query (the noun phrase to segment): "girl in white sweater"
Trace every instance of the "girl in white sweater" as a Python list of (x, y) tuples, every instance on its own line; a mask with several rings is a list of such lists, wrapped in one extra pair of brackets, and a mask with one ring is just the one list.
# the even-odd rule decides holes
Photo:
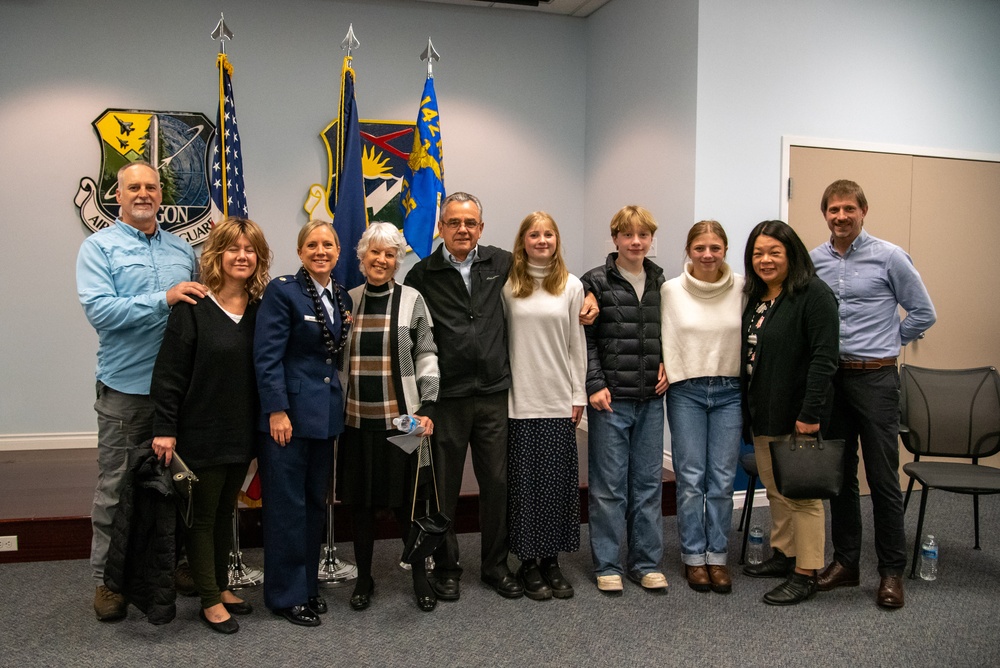
[(727, 593), (732, 589), (727, 563), (728, 536), (731, 524), (733, 485), (739, 455), (742, 423), (739, 366), (743, 276), (734, 275), (725, 260), (728, 243), (725, 231), (717, 221), (699, 221), (690, 229), (685, 250), (689, 259), (682, 274), (661, 286), (663, 360), (668, 381), (667, 410), (677, 488), (677, 520), (685, 575), (690, 587), (697, 591)]
[(562, 255), (559, 231), (553, 219), (544, 212), (533, 212), (523, 220), (515, 240), (512, 267), (502, 293), (506, 311), (512, 384), (509, 395), (508, 480), (508, 517), (510, 549), (523, 563), (517, 574), (529, 599), (570, 598), (574, 590), (559, 570), (557, 553), (579, 550), (579, 504), (576, 429), (586, 403), (586, 342), (579, 316), (585, 297), (581, 281), (567, 271)]

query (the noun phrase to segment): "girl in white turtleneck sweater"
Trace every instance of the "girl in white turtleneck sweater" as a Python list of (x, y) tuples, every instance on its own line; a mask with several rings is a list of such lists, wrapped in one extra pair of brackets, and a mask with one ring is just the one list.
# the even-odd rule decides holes
[(576, 428), (586, 404), (586, 342), (579, 316), (585, 296), (581, 281), (567, 271), (562, 255), (558, 228), (548, 213), (534, 212), (522, 221), (514, 246), (511, 274), (503, 289), (512, 380), (509, 398), (508, 478), (508, 523), (510, 548), (523, 563), (517, 574), (527, 596), (535, 600), (572, 597), (573, 589), (559, 569), (557, 553), (579, 550), (579, 506)]
[(728, 537), (731, 522), (733, 485), (740, 449), (742, 422), (739, 370), (743, 276), (734, 275), (725, 261), (728, 237), (717, 221), (701, 221), (690, 229), (685, 250), (689, 259), (682, 274), (661, 286), (662, 337), (663, 357), (668, 382), (667, 411), (677, 489), (677, 520), (685, 575), (690, 587), (697, 591), (727, 593), (732, 589), (727, 563)]

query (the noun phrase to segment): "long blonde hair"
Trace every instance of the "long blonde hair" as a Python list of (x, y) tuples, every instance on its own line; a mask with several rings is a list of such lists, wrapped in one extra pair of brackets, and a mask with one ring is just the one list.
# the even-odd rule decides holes
[(217, 294), (223, 287), (225, 280), (222, 268), (223, 253), (242, 236), (246, 237), (255, 250), (257, 262), (253, 275), (246, 281), (246, 289), (252, 301), (260, 299), (269, 280), (269, 267), (271, 259), (271, 252), (261, 228), (254, 221), (244, 218), (230, 217), (216, 224), (210, 232), (204, 246), (200, 261), (200, 277), (210, 291)]
[(528, 271), (528, 261), (524, 240), (527, 233), (537, 224), (547, 225), (554, 231), (556, 239), (556, 247), (551, 261), (548, 266), (548, 273), (542, 281), (542, 288), (551, 294), (558, 296), (564, 291), (569, 275), (562, 254), (561, 236), (557, 225), (550, 215), (541, 211), (536, 211), (525, 217), (520, 226), (514, 243), (513, 256), (513, 263), (510, 274), (512, 293), (515, 298), (527, 298), (534, 292), (534, 281)]

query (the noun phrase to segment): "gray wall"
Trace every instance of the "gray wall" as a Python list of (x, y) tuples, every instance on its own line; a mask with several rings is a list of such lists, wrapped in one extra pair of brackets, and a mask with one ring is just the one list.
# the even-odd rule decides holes
[[(355, 54), (359, 105), (363, 118), (410, 120), (415, 114), (425, 67), (417, 58), (429, 34), (444, 58), (435, 68), (445, 147), (446, 186), (475, 192), (485, 199), (486, 242), (509, 247), (519, 219), (536, 208), (550, 211), (564, 231), (568, 262), (577, 273), (601, 262), (608, 249), (607, 221), (626, 202), (648, 206), (660, 223), (657, 262), (676, 275), (685, 231), (696, 218), (717, 217), (731, 234), (730, 258), (737, 266), (746, 234), (757, 221), (779, 215), (781, 135), (789, 134), (1000, 154), (1000, 4), (994, 0), (885, 0), (832, 3), (815, 0), (614, 0), (586, 19), (503, 10), (389, 1), (257, 0), (226, 6), (237, 39), (230, 45), (252, 216), (262, 223), (276, 251), (275, 274), (295, 269), (294, 234), (305, 218), (302, 207), (309, 184), (323, 181), (327, 158), (318, 134), (335, 113), (342, 39), (351, 21), (363, 45)], [(219, 8), (190, 0), (132, 5), (120, 13), (95, 0), (0, 3), (0, 241), (5, 254), (0, 273), (0, 450), (41, 442), (17, 434), (93, 432), (92, 385), (96, 339), (75, 298), (74, 268), (77, 249), (86, 235), (72, 202), (80, 177), (97, 175), (100, 150), (90, 122), (107, 107), (202, 111), (214, 119), (215, 45), (208, 37)]]
[[(243, 2), (228, 8), (227, 22), (236, 34), (227, 49), (235, 69), (234, 79), (251, 216), (261, 223), (276, 254), (273, 275), (295, 270), (294, 237), (306, 217), (302, 206), (311, 183), (325, 183), (326, 155), (319, 133), (336, 114), (341, 56), (340, 44), (351, 22), (363, 46), (354, 53), (359, 109), (364, 119), (414, 120), (426, 70), (418, 57), (430, 35), (443, 59), (434, 66), (444, 142), (446, 187), (479, 194), (485, 207), (485, 242), (510, 247), (520, 219), (533, 209), (547, 209), (565, 227), (570, 266), (580, 272), (584, 204), (585, 22), (577, 18), (417, 3), (290, 0), (283, 2)], [(107, 4), (91, 0), (0, 4), (0, 232), (5, 252), (0, 287), (0, 308), (4, 321), (0, 343), (0, 435), (94, 431), (92, 404), (96, 337), (82, 313), (75, 294), (75, 257), (86, 233), (72, 203), (80, 177), (98, 175), (100, 152), (91, 123), (106, 107), (201, 111), (215, 121), (217, 44), (208, 37), (218, 18), (218, 5), (191, 0), (135, 4), (121, 12), (110, 11)]]

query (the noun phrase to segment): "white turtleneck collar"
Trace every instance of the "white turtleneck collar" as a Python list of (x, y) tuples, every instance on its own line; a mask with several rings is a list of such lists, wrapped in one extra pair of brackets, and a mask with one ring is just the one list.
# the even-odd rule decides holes
[(527, 272), (529, 276), (538, 281), (544, 280), (550, 271), (550, 264), (542, 266), (529, 263), (527, 265)]
[(692, 262), (687, 262), (682, 275), (684, 289), (695, 297), (705, 299), (710, 299), (728, 290), (733, 286), (734, 278), (731, 269), (727, 263), (723, 263), (721, 276), (716, 282), (707, 282), (694, 278), (691, 273), (692, 266)]

